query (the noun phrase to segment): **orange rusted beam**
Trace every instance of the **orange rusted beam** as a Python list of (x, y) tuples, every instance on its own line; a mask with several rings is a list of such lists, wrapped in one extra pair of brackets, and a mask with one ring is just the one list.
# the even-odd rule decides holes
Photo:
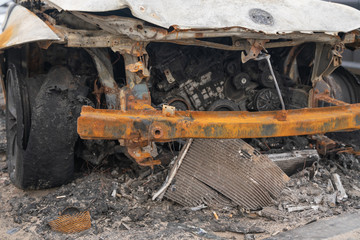
[(133, 142), (150, 141), (167, 141), (180, 138), (250, 138), (275, 137), (315, 134), (341, 130), (349, 130), (360, 129), (360, 104), (354, 104), (350, 105), (319, 108), (288, 110), (286, 120), (279, 118), (281, 111), (263, 112), (215, 112), (193, 111), (176, 111), (173, 115), (163, 114), (162, 111), (154, 110), (133, 110), (125, 111), (117, 110), (95, 109), (88, 106), (83, 106), (81, 115), (78, 119), (78, 132), (81, 138), (86, 139), (119, 139), (132, 140)]

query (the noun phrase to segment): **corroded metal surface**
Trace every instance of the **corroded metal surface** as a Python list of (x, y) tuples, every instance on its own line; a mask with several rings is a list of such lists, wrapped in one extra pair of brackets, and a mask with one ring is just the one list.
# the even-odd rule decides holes
[(249, 209), (258, 209), (271, 203), (271, 200), (279, 195), (289, 178), (277, 165), (242, 140), (238, 139), (219, 140), (209, 139), (195, 139), (190, 147), (172, 183), (164, 196), (185, 206), (192, 207), (202, 205), (218, 205), (222, 206), (231, 205), (237, 205)]
[(320, 108), (291, 110), (286, 111), (286, 120), (282, 119), (282, 111), (260, 112), (213, 112), (191, 111), (176, 111), (173, 116), (165, 116), (162, 111), (150, 110), (130, 110), (126, 111), (114, 110), (94, 109), (88, 106), (83, 106), (81, 115), (78, 120), (78, 132), (81, 138), (86, 139), (124, 139), (140, 141), (166, 141), (179, 138), (250, 138), (304, 135), (329, 132), (330, 131), (360, 129), (360, 104), (351, 104), (353, 105)]
[(99, 80), (102, 85), (107, 91), (106, 90), (106, 95), (107, 107), (110, 109), (114, 109), (119, 106), (119, 102), (117, 92), (118, 92), (118, 88), (117, 84), (114, 79), (112, 65), (106, 50), (104, 49), (87, 49), (88, 54), (89, 53), (93, 60), (95, 64), (98, 73), (99, 79)]
[(293, 46), (305, 41), (324, 42), (335, 42), (344, 41), (344, 43), (353, 42), (355, 39), (354, 34), (348, 33), (342, 40), (336, 35), (330, 35), (326, 32), (315, 32), (311, 34), (308, 32), (278, 32), (265, 34), (260, 31), (254, 31), (236, 25), (229, 27), (219, 29), (209, 28), (202, 28), (182, 29), (176, 26), (175, 25), (174, 30), (169, 31), (161, 27), (148, 25), (145, 21), (141, 20), (118, 16), (100, 16), (88, 13), (80, 12), (74, 12), (75, 15), (83, 20), (99, 27), (109, 33), (115, 35), (125, 35), (134, 40), (139, 41), (174, 41), (179, 44), (192, 45), (202, 45), (230, 50), (244, 50), (244, 43), (240, 40), (236, 40), (234, 45), (230, 46), (229, 45), (217, 44), (196, 40), (197, 39), (212, 37), (224, 37), (231, 36), (246, 39), (261, 39), (266, 40), (283, 38), (284, 39), (292, 39), (292, 41), (262, 44), (267, 48), (278, 47), (279, 45), (284, 45)]
[(320, 93), (316, 90), (315, 89), (314, 100), (314, 106), (318, 106), (320, 100), (321, 101), (331, 104), (335, 106), (344, 106), (350, 104), (345, 102), (344, 102), (331, 97), (330, 98), (330, 94), (329, 90), (325, 90), (324, 92)]

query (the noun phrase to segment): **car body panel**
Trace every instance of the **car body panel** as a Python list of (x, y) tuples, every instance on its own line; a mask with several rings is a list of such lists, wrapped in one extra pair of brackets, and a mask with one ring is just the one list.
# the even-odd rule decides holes
[(243, 1), (229, 0), (225, 1), (221, 0), (197, 0), (189, 1), (175, 0), (171, 1), (157, 0), (117, 0), (119, 1), (107, 0), (102, 1), (88, 0), (75, 1), (69, 0), (50, 0), (46, 1), (61, 10), (72, 11), (101, 12), (129, 8), (134, 16), (148, 22), (165, 28), (169, 28), (175, 26), (180, 29), (190, 29), (199, 28), (208, 29), (234, 27), (235, 26), (245, 28), (253, 31), (262, 32), (269, 34), (294, 32), (327, 32), (333, 34), (339, 32), (347, 32), (356, 29), (360, 27), (360, 12), (353, 8), (344, 5), (316, 0), (304, 0), (300, 1), (284, 0), (279, 1), (259, 0), (241, 0)]
[(25, 43), (38, 41), (51, 40), (60, 40), (60, 37), (42, 20), (33, 13), (24, 7), (17, 5), (13, 5), (8, 9), (6, 20), (3, 25), (3, 32), (0, 36), (0, 47), (1, 49)]

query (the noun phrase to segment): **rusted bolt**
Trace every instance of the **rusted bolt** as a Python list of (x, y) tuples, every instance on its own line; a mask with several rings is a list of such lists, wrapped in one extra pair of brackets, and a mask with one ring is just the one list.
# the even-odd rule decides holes
[(144, 12), (145, 10), (146, 9), (142, 6), (139, 7), (139, 8), (141, 12)]
[(160, 127), (154, 127), (152, 133), (154, 134), (152, 134), (154, 138), (161, 138), (163, 134), (162, 128)]

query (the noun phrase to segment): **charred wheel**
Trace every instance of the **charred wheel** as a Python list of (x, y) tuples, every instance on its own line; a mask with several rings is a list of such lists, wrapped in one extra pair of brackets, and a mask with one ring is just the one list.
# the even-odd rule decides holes
[(18, 187), (24, 189), (38, 189), (58, 186), (67, 182), (72, 178), (74, 167), (74, 147), (77, 139), (76, 126), (76, 120), (80, 112), (81, 105), (77, 100), (77, 96), (74, 82), (74, 78), (68, 69), (64, 67), (56, 67), (50, 70), (48, 74), (39, 75), (33, 78), (26, 78), (21, 74), (19, 64), (9, 62), (6, 80), (7, 82), (7, 109), (6, 113), (7, 127), (7, 155), (8, 169), (11, 181)]
[(17, 186), (21, 186), (21, 177), (24, 171), (22, 161), (25, 148), (26, 150), (30, 128), (30, 119), (31, 115), (27, 89), (26, 85), (15, 64), (10, 63), (7, 73), (7, 105), (6, 109), (7, 147), (7, 161), (10, 178)]

